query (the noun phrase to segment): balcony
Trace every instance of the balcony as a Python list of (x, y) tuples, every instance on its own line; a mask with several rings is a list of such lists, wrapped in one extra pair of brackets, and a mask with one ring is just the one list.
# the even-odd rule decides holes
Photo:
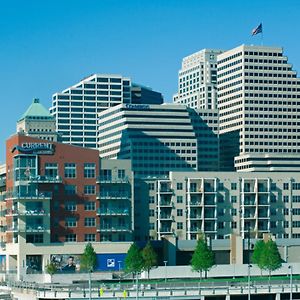
[(189, 203), (190, 206), (201, 206), (202, 202), (198, 200), (199, 201), (191, 200)]
[(5, 194), (3, 195), (4, 194), (0, 195), (0, 201), (5, 201), (6, 199), (6, 195)]
[[(52, 197), (52, 192), (39, 192), (35, 193), (34, 192), (30, 193), (13, 193), (11, 196), (12, 199), (21, 200), (28, 200), (45, 199), (51, 199)], [(9, 197), (10, 196), (7, 196), (7, 200)]]
[(7, 226), (1, 225), (0, 226), (0, 232), (6, 232), (7, 230)]
[(130, 194), (128, 193), (121, 192), (117, 192), (111, 191), (113, 192), (106, 192), (98, 193), (97, 195), (97, 199), (103, 200), (104, 199), (130, 199)]
[(201, 227), (191, 227), (189, 231), (192, 233), (200, 233), (202, 231)]
[(174, 217), (170, 214), (160, 214), (159, 218), (161, 219), (159, 220), (173, 221)]
[(34, 183), (62, 183), (62, 177), (60, 176), (43, 176), (39, 175), (35, 177), (30, 177), (30, 181)]
[(170, 187), (160, 187), (159, 192), (162, 193), (169, 194), (173, 194), (173, 189)]
[(172, 227), (162, 227), (159, 229), (159, 233), (162, 234), (172, 234), (173, 232), (171, 228)]
[(200, 187), (190, 187), (189, 192), (190, 193), (194, 194), (203, 193), (203, 189)]
[(4, 178), (0, 178), (0, 188), (3, 187), (7, 186), (6, 185), (6, 179)]
[(110, 183), (119, 184), (124, 184), (129, 183), (129, 178), (127, 176), (120, 178), (109, 176), (97, 176), (96, 181), (96, 183), (104, 184), (107, 183), (112, 184)]
[(159, 201), (159, 206), (170, 207), (174, 207), (174, 205), (172, 201)]
[(13, 225), (8, 225), (7, 228), (7, 232), (26, 232), (30, 233), (35, 232), (44, 232), (46, 230), (43, 225), (35, 225), (37, 224), (30, 225), (26, 225), (20, 226), (15, 224)]
[(97, 215), (104, 216), (129, 216), (129, 209), (125, 208), (123, 209), (113, 208), (109, 208), (103, 209), (105, 208), (101, 208), (97, 210)]
[(130, 232), (132, 231), (129, 225), (113, 225), (105, 224), (97, 228), (97, 231), (104, 232)]
[(190, 217), (190, 219), (202, 220), (203, 218), (201, 214), (191, 214)]

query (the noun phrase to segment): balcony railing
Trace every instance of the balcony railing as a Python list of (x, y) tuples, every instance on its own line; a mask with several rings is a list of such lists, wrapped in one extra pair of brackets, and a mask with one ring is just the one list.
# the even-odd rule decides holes
[(166, 186), (162, 187), (162, 185), (159, 190), (160, 193), (173, 193), (173, 189), (170, 187), (164, 187)]
[(173, 216), (170, 214), (161, 214), (160, 217), (160, 219), (167, 220), (171, 220), (172, 221), (173, 220)]
[(199, 201), (190, 201), (190, 206), (201, 206), (201, 203), (203, 202)]
[(105, 224), (97, 228), (97, 231), (104, 232), (118, 232), (131, 231), (131, 229), (129, 225), (113, 225)]
[(191, 227), (190, 230), (190, 232), (196, 232), (197, 233), (202, 231), (201, 227)]
[(30, 199), (45, 199), (52, 198), (52, 192), (32, 192), (28, 193), (10, 193), (12, 194), (7, 193), (7, 195), (6, 199), (12, 198), (15, 199), (21, 199), (19, 200), (25, 199), (23, 200)]
[(128, 216), (129, 214), (129, 209), (125, 208), (123, 209), (113, 208), (109, 208), (105, 209), (101, 208), (97, 210), (97, 215), (106, 216), (121, 216), (119, 215)]
[(30, 181), (40, 183), (61, 183), (62, 181), (62, 177), (60, 176), (45, 176), (39, 175), (35, 177), (30, 177)]
[(202, 219), (202, 215), (200, 214), (191, 214), (190, 217), (190, 219)]
[(118, 177), (108, 176), (98, 176), (96, 180), (97, 183), (121, 183), (119, 184), (124, 183), (129, 183), (129, 177), (127, 176), (119, 178)]
[(126, 199), (130, 198), (130, 194), (129, 193), (119, 192), (101, 192), (103, 193), (98, 193), (97, 196), (98, 199)]
[(159, 205), (162, 206), (173, 207), (174, 206), (172, 201), (159, 201)]
[(42, 232), (46, 230), (44, 226), (42, 225), (27, 225), (29, 224), (21, 226), (17, 225), (7, 225), (7, 232)]
[(173, 233), (172, 229), (170, 228), (172, 227), (161, 227), (159, 230), (160, 233)]

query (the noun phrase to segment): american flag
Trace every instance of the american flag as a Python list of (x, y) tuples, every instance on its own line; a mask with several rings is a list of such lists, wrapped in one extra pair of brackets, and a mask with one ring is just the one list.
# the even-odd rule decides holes
[(258, 33), (262, 33), (263, 29), (262, 28), (262, 23), (259, 24), (259, 25), (252, 30), (252, 36), (255, 35), (260, 34)]

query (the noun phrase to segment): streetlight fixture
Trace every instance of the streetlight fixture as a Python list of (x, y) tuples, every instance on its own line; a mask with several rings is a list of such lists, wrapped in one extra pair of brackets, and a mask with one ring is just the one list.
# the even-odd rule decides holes
[(121, 261), (118, 261), (118, 265), (119, 277), (119, 286), (121, 282), (121, 276), (120, 272), (121, 268), (120, 265), (121, 267)]
[(288, 269), (290, 269), (290, 300), (294, 299), (293, 298), (293, 293), (292, 288), (293, 288), (292, 284), (293, 284), (292, 278), (293, 274), (292, 276), (293, 272), (293, 268), (291, 264), (290, 266), (289, 264)]
[(168, 261), (166, 260), (162, 261), (164, 262), (165, 270), (165, 284), (167, 281), (167, 265)]
[(250, 274), (250, 268), (253, 266), (250, 264), (248, 264), (248, 300), (252, 299), (251, 298), (250, 287), (250, 277), (251, 279)]

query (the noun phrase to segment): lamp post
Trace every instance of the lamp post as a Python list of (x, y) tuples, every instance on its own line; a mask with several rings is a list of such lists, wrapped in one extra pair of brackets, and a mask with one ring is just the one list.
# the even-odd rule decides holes
[(121, 268), (120, 265), (121, 267), (121, 261), (118, 261), (118, 265), (119, 277), (119, 286), (121, 282), (121, 276), (120, 272)]
[(136, 300), (140, 299), (138, 297), (138, 271), (136, 274)]
[(90, 268), (89, 271), (89, 283), (88, 281), (89, 285), (89, 300), (91, 300), (92, 299), (91, 294), (91, 278), (92, 268)]
[(292, 283), (293, 285), (292, 278), (293, 268), (291, 264), (289, 267), (288, 265), (288, 269), (290, 269), (290, 300), (294, 299), (293, 298), (293, 294), (292, 287), (293, 289)]
[(165, 260), (162, 262), (164, 262), (165, 272), (165, 284), (167, 281), (167, 262), (169, 261)]
[(250, 264), (248, 264), (248, 300), (252, 299), (251, 298), (250, 287), (250, 277), (251, 279), (250, 274), (250, 268), (253, 266)]

